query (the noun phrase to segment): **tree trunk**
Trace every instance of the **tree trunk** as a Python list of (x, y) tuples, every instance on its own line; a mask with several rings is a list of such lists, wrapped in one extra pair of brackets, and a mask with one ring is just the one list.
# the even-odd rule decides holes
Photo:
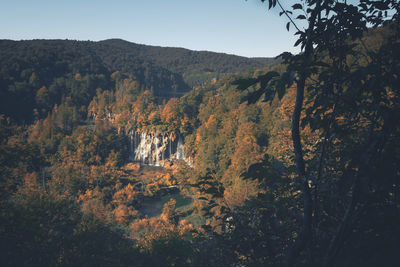
[(294, 262), (297, 257), (301, 251), (309, 245), (312, 237), (312, 198), (310, 189), (308, 184), (308, 180), (306, 176), (306, 172), (304, 159), (302, 149), (300, 134), (300, 117), (304, 98), (305, 78), (302, 74), (297, 84), (297, 90), (296, 101), (294, 110), (292, 118), (292, 138), (295, 155), (295, 161), (299, 178), (301, 182), (300, 187), (303, 194), (304, 210), (302, 231), (290, 251), (288, 257), (287, 266), (294, 266)]
[[(303, 195), (304, 210), (302, 231), (299, 236), (295, 241), (289, 252), (287, 262), (287, 266), (293, 266), (296, 259), (300, 252), (307, 248), (311, 251), (311, 247), (310, 246), (312, 238), (312, 198), (310, 188), (309, 188), (301, 142), (300, 129), (300, 120), (304, 97), (306, 79), (308, 78), (309, 74), (308, 68), (312, 61), (313, 53), (313, 45), (311, 33), (313, 32), (317, 18), (321, 11), (321, 0), (316, 3), (315, 9), (312, 11), (309, 22), (309, 26), (306, 32), (306, 36), (302, 67), (297, 84), (297, 89), (296, 100), (292, 118), (292, 140), (294, 149), (296, 166), (300, 181), (300, 185)], [(311, 260), (307, 266), (312, 266)]]

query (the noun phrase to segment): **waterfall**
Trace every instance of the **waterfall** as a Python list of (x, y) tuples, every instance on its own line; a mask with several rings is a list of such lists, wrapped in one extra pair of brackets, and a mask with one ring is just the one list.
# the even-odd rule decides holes
[(134, 142), (133, 138), (134, 139), (132, 132), (132, 131), (129, 132), (130, 138), (130, 144), (129, 157), (131, 161), (135, 159), (134, 146), (135, 148)]
[(176, 159), (179, 160), (185, 160), (185, 157), (184, 144), (182, 139), (180, 135), (179, 137), (177, 146)]
[[(146, 150), (145, 141), (146, 143), (146, 133), (143, 132), (141, 135), (140, 149), (141, 151), (142, 164), (145, 164)], [(144, 141), (144, 146), (143, 144)]]
[(158, 137), (155, 137), (155, 157), (156, 159), (155, 166), (160, 166), (159, 161), (159, 157), (158, 144), (159, 140)]
[[(143, 165), (165, 166), (167, 161), (172, 162), (175, 160), (182, 160), (187, 161), (185, 150), (184, 137), (178, 134), (174, 135), (167, 133), (142, 132), (135, 130), (135, 131), (131, 130), (129, 133), (129, 160), (139, 162)], [(172, 140), (172, 136), (176, 136), (173, 142)]]
[(165, 150), (162, 150), (162, 166), (164, 166), (165, 158)]
[(150, 134), (148, 135), (149, 139), (149, 143), (147, 145), (147, 153), (149, 160), (149, 165), (153, 165), (153, 153), (152, 155), (153, 149), (152, 150), (153, 146), (153, 141), (152, 134)]
[(165, 140), (166, 142), (165, 138), (165, 134), (162, 138), (162, 140), (163, 148), (161, 153), (162, 155), (162, 166), (164, 166), (165, 156), (165, 149), (166, 151), (165, 146)]
[(170, 138), (168, 139), (169, 145), (169, 156), (171, 159), (172, 153), (172, 142)]
[(133, 145), (134, 143), (133, 151), (132, 160), (135, 160), (137, 156), (138, 150), (137, 152), (138, 142), (138, 133), (135, 131), (133, 138)]

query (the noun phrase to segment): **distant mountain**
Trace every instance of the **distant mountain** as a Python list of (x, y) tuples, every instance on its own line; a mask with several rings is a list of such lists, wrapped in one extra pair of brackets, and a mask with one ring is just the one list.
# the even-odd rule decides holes
[[(101, 41), (95, 44), (93, 48), (102, 58), (110, 60), (111, 58), (115, 60), (117, 59), (124, 61), (125, 57), (120, 57), (123, 55), (145, 61), (149, 61), (156, 65), (167, 69), (172, 72), (185, 75), (196, 72), (213, 73), (217, 75), (232, 73), (242, 72), (250, 68), (262, 68), (276, 61), (272, 58), (249, 58), (222, 53), (218, 53), (206, 51), (194, 51), (182, 48), (151, 46), (137, 44), (118, 39), (108, 39), (110, 40)], [(115, 52), (120, 52), (117, 54), (105, 54), (103, 53), (111, 50)]]
[(44, 111), (48, 110), (55, 104), (60, 103), (63, 98), (71, 96), (76, 106), (87, 105), (99, 88), (103, 90), (115, 88), (115, 77), (122, 77), (116, 74), (111, 78), (112, 74), (118, 71), (136, 81), (138, 90), (151, 90), (156, 97), (167, 98), (180, 96), (197, 86), (226, 74), (242, 72), (248, 69), (262, 68), (274, 62), (272, 58), (249, 58), (225, 54), (202, 51), (192, 51), (187, 49), (150, 46), (137, 44), (118, 39), (111, 39), (99, 42), (64, 40), (34, 40), (22, 41), (0, 40), (0, 113), (14, 118), (20, 121), (29, 121), (34, 117), (33, 110), (39, 108)]

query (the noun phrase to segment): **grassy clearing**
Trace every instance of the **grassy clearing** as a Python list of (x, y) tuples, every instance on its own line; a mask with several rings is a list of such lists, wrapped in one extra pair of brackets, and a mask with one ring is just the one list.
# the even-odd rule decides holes
[(142, 207), (139, 210), (140, 213), (150, 218), (155, 217), (159, 217), (162, 212), (162, 211), (164, 204), (171, 200), (172, 198), (175, 199), (176, 203), (175, 208), (176, 206), (176, 212), (181, 212), (186, 210), (190, 208), (192, 204), (193, 200), (190, 198), (186, 197), (179, 193), (175, 194), (173, 194), (164, 196), (160, 198), (155, 198), (147, 200), (146, 201), (142, 203)]

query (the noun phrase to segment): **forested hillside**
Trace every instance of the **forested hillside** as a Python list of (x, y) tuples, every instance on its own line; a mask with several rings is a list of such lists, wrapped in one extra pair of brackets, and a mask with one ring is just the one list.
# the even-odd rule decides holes
[(146, 88), (161, 100), (181, 96), (195, 86), (230, 73), (235, 73), (265, 66), (273, 62), (273, 59), (253, 59), (209, 52), (198, 52), (185, 49), (146, 46), (115, 39), (98, 42), (59, 40), (42, 40), (22, 41), (0, 40), (0, 112), (19, 121), (31, 122), (35, 117), (46, 115), (52, 105), (61, 103), (62, 98), (72, 97), (75, 105), (79, 108), (87, 105), (95, 94), (97, 89), (108, 90), (115, 87), (116, 81), (121, 77), (112, 73), (119, 72), (132, 78), (143, 92)]
[[(249, 59), (171, 48), (151, 48), (118, 40), (96, 42), (57, 41), (1, 42), (1, 67), (0, 161), (0, 260), (4, 266), (299, 266), (397, 266), (400, 211), (400, 57), (400, 23), (384, 23), (374, 16), (376, 27), (353, 29), (359, 10), (342, 3), (326, 2), (324, 6), (307, 10), (317, 21), (312, 30), (300, 33), (300, 42), (306, 49), (299, 55), (283, 54), (283, 61), (268, 65), (265, 59), (251, 60), (253, 69), (243, 70)], [(323, 8), (343, 11), (344, 7), (353, 10), (331, 18), (353, 22), (337, 28), (325, 27)], [(191, 91), (185, 76), (196, 72), (211, 72)], [(302, 9), (294, 4), (291, 11)]]
[[(100, 54), (102, 58), (106, 58), (111, 62), (117, 60), (126, 65), (127, 58), (135, 58), (145, 61), (149, 61), (156, 65), (167, 69), (172, 72), (182, 74), (186, 82), (191, 86), (200, 85), (211, 78), (223, 76), (225, 74), (232, 74), (242, 72), (248, 69), (253, 69), (263, 67), (277, 61), (272, 58), (247, 58), (228, 54), (203, 51), (193, 51), (183, 48), (161, 47), (149, 46), (132, 43), (119, 39), (112, 39), (99, 42), (99, 45), (95, 45), (96, 52)], [(113, 53), (106, 53), (111, 50)], [(125, 55), (120, 57), (119, 54)]]

